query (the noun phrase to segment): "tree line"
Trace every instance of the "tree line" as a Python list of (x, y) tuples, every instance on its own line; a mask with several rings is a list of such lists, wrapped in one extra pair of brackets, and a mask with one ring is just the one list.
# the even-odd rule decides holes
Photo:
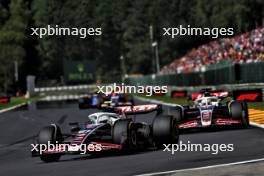
[[(210, 37), (178, 37), (173, 39), (162, 37), (162, 27), (176, 27), (179, 25), (191, 25), (195, 27), (233, 27), (236, 34), (242, 33), (263, 25), (264, 8), (264, 2), (261, 0), (231, 0), (227, 1), (219, 0), (151, 0), (137, 0), (133, 1), (125, 0), (47, 0), (2, 0), (0, 6), (0, 92), (7, 92), (9, 88), (19, 87), (24, 90), (25, 88), (25, 75), (36, 75), (38, 79), (51, 79), (60, 80), (63, 73), (63, 60), (94, 60), (97, 64), (96, 70), (97, 78), (103, 81), (110, 81), (114, 79), (120, 79), (121, 71), (121, 62), (120, 57), (123, 56), (127, 74), (147, 74), (155, 72), (150, 36), (149, 26), (153, 26), (153, 32), (154, 40), (159, 42), (159, 50), (160, 64), (164, 65), (169, 63), (174, 59), (183, 55), (190, 49), (197, 46), (212, 40)], [(58, 25), (64, 27), (101, 27), (103, 34), (99, 37), (90, 36), (84, 39), (68, 36), (48, 36), (41, 39), (30, 35), (30, 27), (44, 27), (48, 25)], [(15, 77), (15, 66), (17, 63), (19, 75), (18, 80)]]

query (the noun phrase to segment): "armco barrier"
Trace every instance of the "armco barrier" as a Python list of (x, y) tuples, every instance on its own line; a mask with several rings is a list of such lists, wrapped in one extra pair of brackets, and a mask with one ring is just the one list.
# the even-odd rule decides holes
[[(78, 96), (87, 94), (92, 93), (97, 89), (97, 85), (93, 84), (91, 85), (83, 85), (65, 86), (45, 87), (41, 87), (35, 88), (32, 90), (34, 91), (33, 94), (37, 96), (47, 96), (51, 97), (55, 96), (55, 97), (59, 96), (62, 97), (66, 97), (70, 98), (74, 96), (67, 96), (70, 95)], [(75, 97), (74, 99), (76, 99)]]

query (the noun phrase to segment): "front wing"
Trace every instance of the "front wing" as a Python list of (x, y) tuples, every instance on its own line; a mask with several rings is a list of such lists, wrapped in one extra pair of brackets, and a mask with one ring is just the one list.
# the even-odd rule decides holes
[[(241, 124), (242, 123), (241, 120), (236, 120), (229, 118), (215, 118), (211, 120), (213, 121), (212, 122), (210, 126), (208, 127), (216, 126), (228, 126), (237, 124)], [(179, 129), (196, 128), (201, 128), (205, 127), (201, 124), (201, 120), (199, 119), (192, 119), (194, 120), (183, 121), (185, 122), (180, 122), (178, 125)], [(206, 126), (207, 127), (209, 126)]]

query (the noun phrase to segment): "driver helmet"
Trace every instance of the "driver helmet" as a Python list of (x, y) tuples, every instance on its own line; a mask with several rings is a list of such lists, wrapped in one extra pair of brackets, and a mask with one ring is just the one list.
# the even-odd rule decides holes
[(205, 98), (201, 100), (200, 105), (201, 106), (207, 106), (212, 105), (212, 103), (211, 99), (209, 99)]
[(204, 95), (204, 97), (210, 97), (211, 96), (210, 92), (205, 92)]
[(98, 118), (98, 123), (107, 123), (109, 121), (109, 117), (105, 115)]

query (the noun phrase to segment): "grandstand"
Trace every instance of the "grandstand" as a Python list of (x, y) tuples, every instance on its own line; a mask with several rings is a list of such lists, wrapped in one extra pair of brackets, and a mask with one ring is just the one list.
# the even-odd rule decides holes
[(202, 45), (197, 48), (194, 48), (190, 51), (184, 56), (176, 59), (170, 64), (165, 66), (161, 69), (161, 73), (180, 73), (201, 72), (208, 70), (214, 64), (221, 64), (225, 65), (229, 63), (240, 63), (238, 64), (247, 63), (254, 63), (264, 61), (264, 27), (261, 27), (246, 33), (235, 36), (231, 38), (225, 38), (212, 41), (210, 43)]

